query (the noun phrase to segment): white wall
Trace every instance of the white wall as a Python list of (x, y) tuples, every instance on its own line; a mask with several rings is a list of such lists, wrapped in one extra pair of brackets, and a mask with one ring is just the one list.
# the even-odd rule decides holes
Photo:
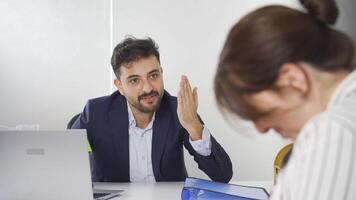
[[(229, 29), (239, 18), (256, 7), (275, 2), (293, 6), (297, 6), (296, 0), (281, 0), (277, 1), (265, 0), (226, 0), (222, 1), (212, 0), (157, 0), (153, 1), (135, 0), (126, 1), (122, 0), (55, 0), (49, 1), (1, 0), (0, 6), (0, 124), (12, 127), (18, 124), (39, 124), (41, 129), (63, 129), (72, 115), (81, 111), (87, 99), (108, 94), (112, 91), (110, 59), (112, 48), (128, 34), (140, 37), (150, 36), (159, 44), (166, 88), (173, 95), (177, 93), (180, 74), (187, 74), (193, 85), (198, 86), (200, 103), (199, 112), (212, 133), (228, 152), (234, 164), (234, 180), (272, 180), (273, 172), (273, 160), (276, 153), (286, 142), (275, 134), (247, 136), (233, 129), (225, 121), (217, 109), (213, 93), (213, 81), (218, 56)], [(356, 31), (353, 25), (355, 17), (353, 11), (355, 7), (353, 0), (339, 0), (343, 10), (337, 26), (355, 35)], [(197, 168), (196, 163), (187, 155), (187, 167), (191, 176), (205, 177)]]
[(41, 129), (63, 129), (71, 117), (82, 110), (87, 98), (110, 93), (110, 71), (109, 60), (111, 52), (110, 47), (110, 4), (108, 0), (65, 0), (57, 1), (35, 0), (31, 1), (23, 0), (1, 0), (0, 5), (0, 116), (0, 124), (12, 127), (18, 124), (39, 124)]
[(336, 26), (338, 29), (342, 30), (347, 33), (352, 37), (355, 42), (356, 40), (356, 25), (355, 27), (356, 21), (356, 11), (355, 13), (356, 5), (356, 1), (354, 0), (337, 0), (338, 5), (340, 10), (340, 12)]

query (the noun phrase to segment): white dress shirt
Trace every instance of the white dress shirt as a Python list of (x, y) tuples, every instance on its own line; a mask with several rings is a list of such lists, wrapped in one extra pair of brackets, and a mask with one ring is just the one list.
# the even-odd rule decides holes
[[(153, 123), (155, 119), (155, 113), (154, 113), (151, 121), (146, 128), (142, 129), (136, 126), (136, 122), (130, 107), (128, 104), (129, 124), (129, 151), (130, 173), (130, 182), (155, 182), (155, 178), (153, 172), (151, 155), (152, 147), (152, 131)], [(211, 146), (210, 133), (208, 129), (204, 126), (202, 138), (201, 140), (192, 141), (190, 137), (190, 143), (195, 151), (204, 156), (209, 156), (211, 153)]]
[(296, 139), (291, 157), (286, 167), (281, 171), (271, 197), (271, 199), (306, 200), (328, 199), (337, 200), (356, 200), (356, 71), (354, 71), (343, 80), (334, 92), (325, 111), (312, 118), (304, 127)]

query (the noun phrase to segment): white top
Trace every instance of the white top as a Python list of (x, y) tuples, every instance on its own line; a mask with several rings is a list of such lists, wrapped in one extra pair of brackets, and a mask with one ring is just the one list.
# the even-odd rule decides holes
[(312, 118), (304, 127), (296, 139), (291, 157), (287, 165), (281, 172), (279, 176), (271, 198), (272, 199), (305, 200), (329, 199), (342, 200), (352, 200), (356, 199), (356, 70), (344, 79), (334, 92), (326, 110), (322, 113)]
[[(151, 155), (152, 145), (152, 130), (153, 123), (155, 119), (155, 113), (154, 113), (151, 121), (146, 128), (142, 129), (136, 126), (136, 122), (131, 109), (128, 104), (129, 122), (129, 151), (130, 173), (130, 182), (155, 182), (155, 178), (153, 172)], [(199, 140), (193, 141), (189, 139), (190, 143), (195, 151), (204, 156), (209, 156), (211, 153), (211, 146), (210, 133), (208, 129), (204, 126), (202, 138), (203, 139)]]

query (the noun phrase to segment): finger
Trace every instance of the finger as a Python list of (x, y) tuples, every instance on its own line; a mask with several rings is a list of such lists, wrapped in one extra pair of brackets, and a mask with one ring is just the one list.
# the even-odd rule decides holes
[(188, 102), (190, 95), (189, 97), (189, 92), (187, 86), (187, 80), (185, 75), (183, 75), (182, 78), (182, 91), (183, 103), (187, 103), (187, 100)]
[(182, 98), (185, 96), (185, 86), (184, 79), (184, 75), (181, 76), (180, 85), (180, 94)]
[(179, 92), (178, 90), (177, 97), (177, 111), (179, 112), (181, 110), (182, 104), (181, 89)]
[(198, 93), (197, 92), (198, 88), (196, 87), (194, 87), (193, 92), (193, 97), (195, 104), (196, 107), (198, 107)]
[(186, 98), (185, 97), (186, 101), (185, 103), (189, 105), (186, 105), (190, 107), (194, 105), (194, 98), (192, 92), (193, 92), (190, 85), (188, 78), (186, 76), (184, 77), (185, 83), (185, 88), (186, 92), (185, 90), (186, 94), (185, 92)]
[(180, 79), (178, 91), (177, 93), (177, 97), (182, 97), (182, 82)]
[(189, 83), (189, 81), (187, 77), (188, 76), (185, 76), (183, 77), (184, 83), (185, 96), (184, 100), (185, 108), (190, 108), (194, 105), (193, 100), (194, 102), (193, 97), (191, 87)]
[(192, 91), (191, 86), (187, 77), (185, 75), (186, 86), (187, 92), (190, 98), (191, 95), (192, 97), (191, 93), (192, 95)]
[(190, 96), (189, 93), (187, 85), (187, 77), (184, 75), (182, 75), (181, 78), (181, 98), (182, 96), (181, 100), (180, 109), (181, 113), (182, 117), (181, 115), (183, 121), (186, 120), (186, 117), (189, 116), (190, 109), (191, 105), (191, 101), (189, 97)]

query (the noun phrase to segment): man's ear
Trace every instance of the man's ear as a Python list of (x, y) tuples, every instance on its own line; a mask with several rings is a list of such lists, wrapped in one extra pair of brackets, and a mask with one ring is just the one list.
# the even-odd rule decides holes
[(305, 69), (303, 68), (303, 64), (291, 63), (284, 63), (279, 71), (278, 78), (276, 85), (278, 87), (290, 87), (294, 89), (299, 91), (304, 94), (307, 94), (310, 88), (308, 80), (308, 76)]
[(120, 92), (120, 94), (124, 96), (124, 92), (122, 84), (120, 80), (119, 79), (115, 79), (114, 82), (114, 84), (119, 92)]

